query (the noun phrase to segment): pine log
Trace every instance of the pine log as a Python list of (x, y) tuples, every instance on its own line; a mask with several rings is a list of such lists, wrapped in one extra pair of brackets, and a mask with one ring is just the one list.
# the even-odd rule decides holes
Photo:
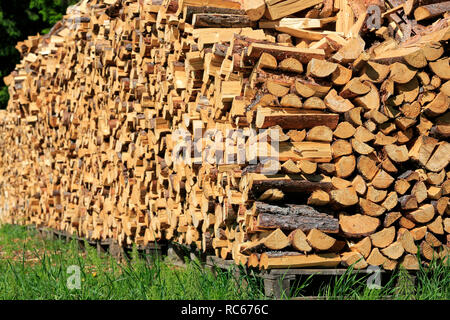
[(380, 220), (377, 218), (359, 214), (350, 215), (340, 214), (339, 217), (339, 224), (342, 231), (346, 236), (353, 237), (364, 237), (370, 235), (375, 232), (380, 224)]
[(264, 229), (273, 229), (278, 228), (289, 231), (297, 229), (301, 229), (303, 231), (308, 231), (314, 228), (329, 233), (337, 233), (339, 228), (338, 220), (327, 214), (321, 213), (309, 206), (303, 205), (287, 205), (284, 207), (266, 204), (261, 202), (255, 202), (254, 207), (254, 212), (258, 215), (257, 222), (257, 227)]

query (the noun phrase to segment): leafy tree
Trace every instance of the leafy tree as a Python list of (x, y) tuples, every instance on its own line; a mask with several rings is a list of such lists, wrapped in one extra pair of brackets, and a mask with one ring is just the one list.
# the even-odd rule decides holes
[(43, 34), (49, 32), (52, 25), (62, 18), (68, 6), (76, 2), (75, 0), (0, 0), (0, 42), (2, 45), (0, 47), (0, 108), (5, 108), (9, 97), (7, 88), (3, 82), (3, 78), (9, 74), (14, 70), (15, 66), (20, 60), (20, 54), (15, 48), (17, 42), (25, 39), (29, 36), (39, 33)]

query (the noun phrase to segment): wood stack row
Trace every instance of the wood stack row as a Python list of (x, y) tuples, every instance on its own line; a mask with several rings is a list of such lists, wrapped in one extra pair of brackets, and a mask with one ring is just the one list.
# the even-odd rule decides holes
[[(24, 58), (5, 82), (9, 85), (11, 97), (7, 111), (1, 112), (0, 203), (3, 222), (34, 225), (63, 230), (93, 239), (112, 238), (124, 244), (145, 245), (154, 241), (169, 240), (195, 247), (252, 267), (266, 268), (347, 266), (355, 263), (356, 269), (373, 265), (393, 269), (400, 265), (410, 269), (418, 269), (417, 253), (426, 262), (434, 258), (446, 258), (450, 241), (450, 129), (449, 2), (436, 1), (262, 0), (240, 1), (226, 0), (82, 0), (47, 35), (32, 37), (17, 45)], [(218, 134), (237, 140), (237, 129), (254, 133), (230, 149), (217, 140)], [(278, 144), (278, 156), (263, 164), (251, 150), (273, 149)], [(367, 22), (374, 17), (367, 9), (372, 5), (379, 7), (383, 23), (377, 29)], [(223, 150), (236, 159), (244, 153), (245, 163), (212, 161)], [(178, 132), (201, 133), (203, 140), (182, 140)], [(189, 151), (190, 161), (176, 161), (180, 148)], [(271, 166), (272, 174), (263, 171)]]

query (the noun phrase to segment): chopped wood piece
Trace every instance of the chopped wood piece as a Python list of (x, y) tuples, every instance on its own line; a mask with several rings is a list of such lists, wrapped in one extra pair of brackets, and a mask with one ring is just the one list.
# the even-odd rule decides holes
[(273, 69), (277, 69), (277, 61), (274, 56), (270, 55), (269, 53), (263, 52), (259, 59), (257, 65), (256, 63), (257, 68), (264, 68)]
[(437, 255), (433, 248), (425, 241), (422, 241), (420, 245), (420, 252), (423, 257), (428, 260), (432, 260), (437, 257)]
[(380, 83), (384, 81), (388, 75), (390, 71), (390, 69), (388, 65), (380, 64), (372, 61), (368, 61), (366, 65), (364, 66), (363, 71), (361, 76), (361, 80), (367, 80), (376, 83)]
[(384, 159), (383, 159), (381, 163), (382, 168), (389, 173), (394, 174), (398, 173), (398, 169), (397, 168), (388, 157)]
[(352, 70), (346, 68), (339, 64), (337, 64), (337, 68), (336, 69), (331, 75), (331, 81), (336, 85), (340, 85), (338, 86), (344, 85), (350, 81), (352, 76)]
[(450, 233), (450, 218), (446, 217), (448, 218), (445, 218), (443, 222), (444, 225), (444, 229), (446, 233)]
[(421, 110), (421, 105), (417, 101), (410, 104), (404, 104), (404, 105), (400, 107), (401, 112), (407, 117), (413, 119), (417, 118), (418, 115), (419, 117)]
[(394, 191), (393, 191), (389, 193), (381, 205), (388, 210), (391, 210), (397, 206), (398, 202), (398, 197), (396, 192)]
[(448, 110), (450, 102), (450, 101), (447, 95), (442, 92), (440, 92), (435, 98), (435, 99), (424, 107), (424, 113), (429, 117), (435, 117), (440, 115), (444, 113)]
[(423, 227), (418, 227), (411, 230), (410, 229), (411, 234), (413, 237), (415, 241), (417, 241), (422, 240), (425, 236), (427, 232), (427, 227), (425, 226), (421, 226)]
[(394, 242), (387, 247), (381, 250), (382, 254), (390, 258), (395, 260), (401, 257), (405, 251), (402, 245), (399, 241), (395, 241), (397, 242)]
[(304, 101), (303, 108), (308, 109), (312, 109), (325, 110), (326, 108), (326, 106), (322, 99), (318, 97), (311, 97)]
[(422, 135), (418, 137), (418, 138), (411, 149), (409, 151), (409, 157), (414, 160), (419, 162), (422, 166), (425, 166), (431, 156), (433, 151), (438, 143), (436, 139)]
[(402, 217), (401, 213), (399, 212), (390, 212), (386, 214), (383, 225), (385, 228), (389, 227), (400, 218)]
[(394, 178), (388, 174), (388, 173), (383, 170), (379, 170), (377, 174), (375, 176), (372, 181), (372, 185), (377, 188), (381, 189), (385, 189), (387, 188), (394, 182)]
[(300, 168), (290, 159), (289, 159), (281, 165), (281, 169), (285, 172), (289, 174), (296, 174), (301, 172)]
[[(396, 143), (397, 141), (397, 137), (394, 136), (394, 137), (384, 135), (382, 132), (378, 132), (375, 137), (375, 140), (374, 144), (377, 145), (383, 146), (392, 145)], [(390, 164), (394, 165), (389, 160)]]
[(332, 149), (333, 158), (338, 158), (342, 156), (351, 155), (353, 150), (351, 145), (348, 141), (340, 139), (334, 142), (331, 147)]
[(367, 180), (371, 180), (374, 178), (378, 171), (378, 166), (377, 168), (376, 162), (369, 157), (363, 155), (358, 158), (357, 165), (358, 170), (363, 177)]
[(268, 80), (266, 83), (267, 89), (269, 92), (271, 94), (277, 97), (281, 97), (286, 95), (289, 91), (289, 87), (284, 86), (284, 85), (277, 82), (276, 81)]
[(300, 229), (296, 229), (290, 233), (288, 237), (291, 242), (292, 247), (297, 250), (300, 251), (304, 252), (308, 252), (312, 251), (312, 247), (308, 244), (307, 238), (304, 232)]
[(377, 218), (359, 214), (350, 215), (340, 214), (339, 217), (339, 224), (342, 231), (346, 235), (350, 237), (362, 237), (370, 235), (377, 229), (380, 224), (380, 220)]
[(296, 142), (300, 142), (304, 140), (306, 136), (306, 130), (290, 130), (287, 135), (290, 137), (291, 141)]
[(340, 122), (337, 126), (333, 134), (338, 138), (343, 139), (347, 139), (353, 136), (356, 130), (349, 122), (345, 121), (346, 122)]
[(365, 194), (367, 189), (367, 186), (363, 178), (359, 175), (357, 175), (352, 181), (352, 185), (353, 187), (356, 191), (359, 196), (360, 194), (360, 196)]
[(339, 113), (343, 113), (348, 111), (354, 108), (354, 105), (348, 100), (343, 98), (337, 94), (336, 90), (332, 89), (327, 95), (324, 100), (324, 101), (326, 105), (331, 111)]
[(442, 243), (436, 236), (432, 234), (434, 233), (428, 232), (427, 232), (425, 236), (425, 241), (432, 247), (439, 247), (443, 244)]
[(296, 0), (288, 0), (280, 1), (270, 0), (266, 0), (267, 8), (267, 15), (270, 20), (275, 20), (292, 14), (314, 6), (318, 4), (323, 1), (313, 0), (302, 1)]
[(444, 49), (440, 42), (435, 41), (432, 41), (425, 43), (422, 48), (422, 50), (428, 61), (434, 61), (438, 59), (443, 55), (444, 51)]
[(405, 145), (400, 146), (392, 145), (385, 145), (383, 149), (386, 153), (390, 159), (398, 163), (404, 162), (408, 160), (409, 159), (408, 150)]
[(342, 264), (347, 267), (348, 267), (352, 266), (354, 270), (362, 269), (366, 268), (368, 265), (363, 256), (358, 252), (346, 252), (341, 255)]
[(351, 187), (351, 182), (347, 180), (337, 177), (333, 177), (331, 180), (331, 182), (334, 188), (338, 190), (345, 189)]
[(416, 183), (411, 191), (411, 194), (414, 195), (414, 196), (419, 204), (423, 202), (426, 198), (427, 200), (427, 191), (425, 183), (421, 181), (416, 182)]
[(340, 205), (345, 207), (354, 205), (358, 203), (358, 197), (354, 188), (344, 188), (346, 189), (336, 190), (331, 190), (330, 194), (332, 201)]
[(366, 260), (369, 265), (375, 266), (379, 266), (384, 264), (387, 260), (387, 258), (381, 254), (381, 253), (378, 248), (373, 248), (372, 252)]
[(366, 110), (371, 110), (378, 109), (380, 106), (380, 97), (379, 92), (375, 85), (369, 82), (364, 81), (366, 82), (363, 83), (370, 87), (370, 91), (366, 94), (361, 96), (356, 97), (354, 100), (355, 104), (362, 107)]
[(407, 210), (417, 209), (418, 207), (418, 203), (416, 197), (412, 195), (407, 195), (403, 196), (398, 199), (402, 209)]
[(377, 203), (381, 202), (382, 201), (386, 198), (387, 194), (387, 190), (379, 190), (373, 187), (374, 186), (369, 186), (368, 190), (367, 191), (366, 199), (372, 202)]
[(425, 204), (421, 206), (420, 207), (420, 208), (414, 211), (410, 212), (407, 216), (409, 218), (418, 223), (426, 223), (432, 220), (435, 214), (435, 211), (433, 205), (429, 204)]
[(281, 230), (282, 229), (276, 229), (276, 230), (270, 233), (270, 235), (263, 239), (262, 242), (266, 248), (273, 250), (280, 250), (286, 248), (290, 243), (289, 239), (288, 238)]
[(322, 190), (315, 190), (308, 199), (307, 204), (313, 206), (322, 206), (327, 205), (330, 201), (330, 197), (328, 193)]
[(307, 240), (311, 247), (315, 249), (315, 250), (324, 251), (328, 250), (334, 245), (336, 241), (335, 239), (316, 229), (312, 229), (308, 234), (307, 236)]
[(371, 90), (371, 87), (367, 84), (363, 83), (360, 78), (353, 78), (346, 84), (342, 90), (339, 95), (344, 98), (346, 98), (346, 99), (355, 97), (366, 94)]
[(306, 160), (301, 160), (298, 162), (298, 166), (303, 173), (306, 174), (312, 174), (316, 172), (317, 168), (317, 163)]
[[(303, 66), (301, 63), (301, 62), (294, 58), (285, 58), (287, 59), (283, 59), (279, 64), (278, 68), (285, 71), (292, 72), (299, 73), (299, 74), (303, 72)], [(317, 59), (312, 59), (315, 60)]]
[(306, 140), (311, 141), (316, 141), (331, 142), (333, 133), (331, 129), (329, 127), (325, 126), (315, 126), (308, 131), (306, 138)]
[(192, 25), (196, 27), (208, 27), (212, 28), (217, 27), (227, 27), (231, 28), (240, 27), (251, 27), (256, 24), (247, 17), (248, 16), (242, 15), (227, 14), (205, 13), (197, 13), (193, 14)]
[(404, 84), (398, 84), (397, 87), (399, 94), (403, 96), (403, 101), (407, 103), (410, 103), (415, 101), (418, 96), (420, 91), (420, 87), (418, 81), (416, 77), (413, 78), (413, 79), (408, 82)]
[(280, 102), (280, 105), (284, 107), (301, 108), (305, 106), (303, 105), (300, 98), (295, 94), (287, 94), (283, 96)]
[(345, 113), (345, 119), (350, 122), (354, 125), (356, 126), (360, 126), (362, 125), (361, 116), (361, 112), (362, 108), (360, 107), (356, 107), (358, 108), (354, 108)]
[(386, 210), (385, 208), (364, 198), (360, 198), (359, 200), (359, 204), (363, 213), (367, 215), (375, 217), (379, 216), (385, 212)]
[(336, 173), (338, 177), (345, 178), (349, 176), (354, 172), (356, 165), (356, 158), (352, 155), (348, 156), (343, 156), (338, 159), (335, 164), (336, 168)]
[(322, 78), (328, 77), (329, 76), (336, 70), (337, 66), (337, 64), (329, 62), (325, 60), (312, 59), (308, 62), (307, 69), (307, 75), (311, 75), (315, 77)]
[(415, 76), (417, 71), (410, 68), (404, 64), (397, 62), (396, 62), (390, 66), (390, 76), (389, 76), (394, 82), (402, 84), (405, 84), (412, 80), (414, 76)]
[(404, 217), (401, 217), (399, 221), (400, 228), (401, 227), (409, 230), (414, 228), (415, 226), (416, 228), (416, 224), (412, 221)]
[(444, 233), (443, 223), (442, 218), (441, 216), (438, 216), (434, 221), (428, 224), (427, 225), (428, 230), (434, 233), (434, 234), (443, 235)]
[(246, 0), (242, 2), (243, 9), (248, 17), (251, 21), (257, 21), (262, 18), (266, 10), (266, 4), (264, 0)]
[(367, 258), (369, 255), (371, 251), (372, 246), (371, 244), (370, 237), (365, 237), (365, 238), (359, 241), (358, 243), (349, 245), (350, 249), (350, 250), (355, 251), (359, 253), (365, 258)]
[(395, 237), (396, 231), (394, 226), (392, 226), (370, 235), (371, 242), (373, 246), (380, 248), (384, 248), (388, 246), (393, 242)]
[(417, 255), (408, 254), (404, 256), (400, 264), (403, 267), (407, 270), (419, 270), (420, 268), (418, 260), (416, 256)]
[(427, 169), (434, 172), (438, 172), (445, 168), (448, 164), (450, 161), (450, 157), (448, 156), (450, 153), (450, 143), (446, 142), (441, 143), (436, 150), (430, 158), (427, 163), (426, 166)]
[(417, 254), (418, 250), (418, 248), (415, 243), (414, 240), (415, 240), (410, 231), (406, 230), (400, 235), (399, 240), (400, 242), (405, 251), (412, 254)]

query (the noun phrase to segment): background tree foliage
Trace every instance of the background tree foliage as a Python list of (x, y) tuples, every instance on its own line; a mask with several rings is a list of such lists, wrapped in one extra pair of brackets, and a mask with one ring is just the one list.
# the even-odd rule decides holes
[(18, 41), (22, 41), (31, 35), (48, 33), (52, 25), (59, 21), (65, 13), (68, 6), (77, 2), (76, 0), (0, 0), (0, 102), (0, 108), (5, 109), (9, 98), (8, 91), (3, 81), (3, 77), (7, 76), (14, 69), (16, 64), (20, 62), (20, 54), (15, 48)]

